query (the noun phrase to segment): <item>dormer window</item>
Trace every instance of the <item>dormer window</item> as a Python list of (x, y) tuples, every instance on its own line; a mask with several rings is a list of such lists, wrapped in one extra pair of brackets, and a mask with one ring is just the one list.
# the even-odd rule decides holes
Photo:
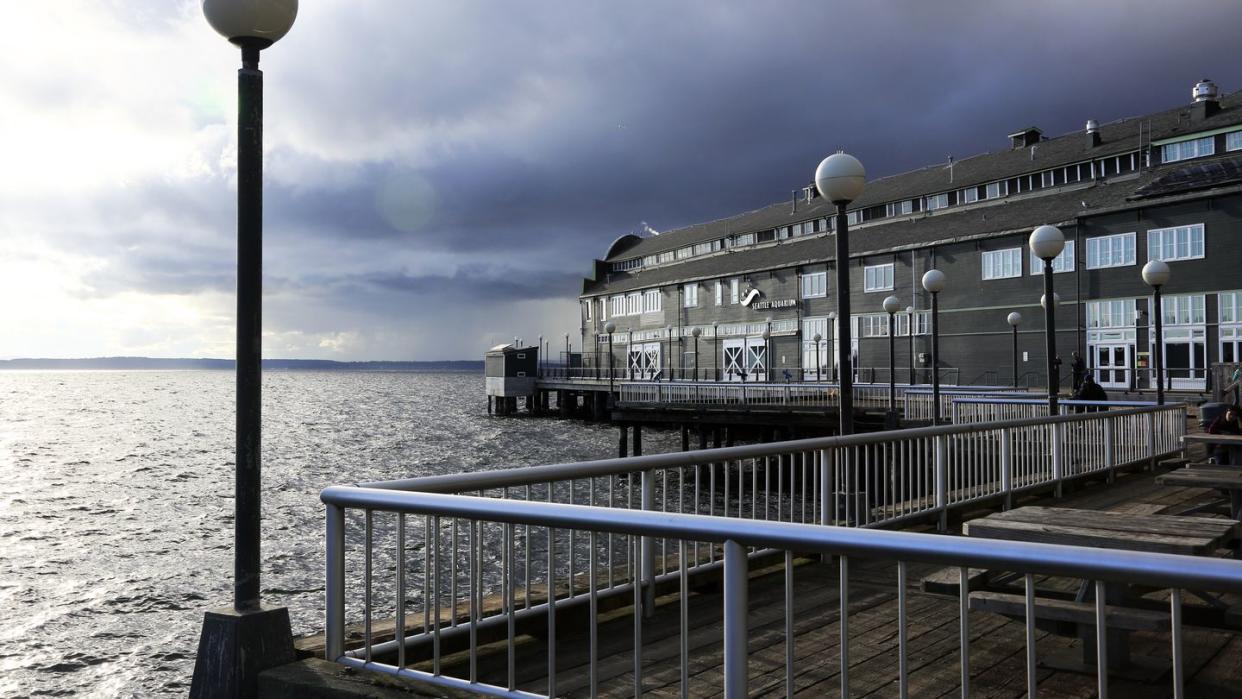
[(1162, 146), (1162, 163), (1168, 163), (1183, 160), (1213, 155), (1215, 151), (1215, 139), (1212, 135), (1207, 137), (1168, 144)]

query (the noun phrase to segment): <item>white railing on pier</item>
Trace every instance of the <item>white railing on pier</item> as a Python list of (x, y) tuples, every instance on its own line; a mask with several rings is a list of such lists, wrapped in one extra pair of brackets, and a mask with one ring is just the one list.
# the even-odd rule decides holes
[[(437, 476), (326, 489), (321, 497), (328, 506), (327, 658), (348, 665), (501, 696), (555, 696), (557, 609), (588, 604), (592, 621), (600, 598), (632, 595), (638, 608), (652, 604), (655, 583), (680, 579), (683, 596), (688, 575), (725, 565), (726, 591), (745, 585), (745, 547), (938, 562), (1032, 573), (1076, 574), (1093, 579), (1150, 580), (1181, 587), (1222, 585), (1224, 569), (1242, 589), (1242, 564), (1195, 560), (1195, 565), (1131, 554), (1017, 546), (998, 564), (1003, 546), (979, 540), (853, 530), (932, 517), (944, 528), (949, 510), (991, 499), (1007, 504), (1016, 493), (1055, 487), (1071, 479), (1144, 463), (1178, 452), (1186, 421), (1184, 404), (987, 423), (955, 425), (506, 470)], [(543, 617), (548, 629), (548, 681), (537, 691), (515, 686), (515, 625)], [(745, 696), (744, 641), (744, 614), (726, 604), (726, 693)], [(486, 684), (477, 675), (478, 638), (484, 632), (501, 634), (509, 643), (508, 682)], [(442, 646), (450, 636), (469, 646), (469, 673), (454, 678), (441, 672)], [(363, 620), (361, 647), (345, 650), (346, 585), (353, 617)], [(372, 629), (375, 618), (396, 620), (396, 638), (380, 638)], [(635, 663), (635, 694), (642, 692), (642, 662)], [(415, 651), (430, 669), (408, 667)], [(641, 648), (642, 619), (636, 614), (635, 631)], [(591, 656), (592, 694), (597, 660)], [(682, 626), (683, 663), (687, 636)]]
[[(946, 387), (942, 386), (939, 393), (940, 401), (940, 417), (946, 421), (950, 418), (954, 399), (961, 398), (1016, 398), (1033, 395), (1023, 389), (988, 387)], [(932, 421), (934, 417), (935, 394), (931, 388), (924, 386), (909, 387), (902, 395), (903, 418), (907, 420), (918, 421)]]
[[(832, 383), (761, 383), (703, 382), (623, 382), (618, 385), (618, 402), (623, 405), (632, 405), (773, 406), (838, 407), (840, 386)], [(930, 419), (931, 390), (921, 385), (913, 386), (898, 384), (893, 387), (898, 406), (905, 405), (909, 411), (912, 404), (917, 414), (926, 413), (926, 418), (916, 417), (911, 419)], [(856, 408), (886, 409), (888, 405), (889, 384), (853, 384), (853, 403)], [(994, 387), (950, 387), (941, 392), (946, 414), (953, 396), (966, 395), (972, 396), (987, 395), (1010, 396), (1026, 392), (1000, 391)], [(906, 397), (914, 393), (913, 401)]]
[[(1041, 417), (1048, 416), (1048, 402), (1046, 397), (1040, 398), (962, 397), (957, 395), (951, 400), (950, 417), (954, 424), (986, 422)], [(1058, 403), (1058, 414), (1062, 415), (1074, 413), (1094, 412), (1153, 406), (1158, 404), (1153, 401), (1094, 401), (1070, 399), (1060, 399)]]

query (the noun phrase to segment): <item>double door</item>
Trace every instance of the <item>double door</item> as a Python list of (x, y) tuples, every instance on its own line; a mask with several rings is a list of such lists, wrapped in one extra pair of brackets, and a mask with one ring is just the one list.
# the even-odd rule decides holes
[(724, 340), (722, 344), (722, 380), (735, 382), (750, 381), (765, 381), (767, 368), (767, 346), (764, 338), (734, 338)]
[(1107, 388), (1128, 390), (1131, 385), (1131, 373), (1133, 366), (1134, 345), (1130, 344), (1118, 343), (1092, 345), (1092, 354), (1096, 381), (1103, 387)]
[(661, 377), (661, 343), (657, 342), (630, 345), (628, 356), (628, 373), (633, 380), (649, 380)]

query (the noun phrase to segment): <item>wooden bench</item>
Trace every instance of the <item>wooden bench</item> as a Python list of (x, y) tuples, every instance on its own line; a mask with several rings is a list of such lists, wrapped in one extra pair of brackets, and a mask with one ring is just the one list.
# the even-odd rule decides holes
[[(1169, 612), (1164, 612), (1106, 605), (1105, 610), (1107, 628), (1134, 631), (1161, 631), (1171, 629)], [(1035, 618), (1093, 626), (1095, 622), (1095, 603), (1037, 597), (1034, 602)], [(988, 591), (978, 591), (970, 594), (969, 605), (971, 609), (996, 613), (1025, 620), (1026, 604), (1025, 595)]]

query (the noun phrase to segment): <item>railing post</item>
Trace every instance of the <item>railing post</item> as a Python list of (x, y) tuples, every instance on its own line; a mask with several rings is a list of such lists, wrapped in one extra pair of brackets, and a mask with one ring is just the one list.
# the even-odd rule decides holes
[(948, 530), (947, 474), (947, 447), (945, 435), (936, 434), (934, 438), (934, 465), (935, 503), (939, 513), (938, 530), (943, 532)]
[(1010, 429), (1001, 429), (1000, 435), (1001, 487), (1003, 494), (1003, 507), (1006, 511), (1012, 507), (1013, 473), (1013, 467), (1012, 448), (1010, 436)]
[(1054, 484), (1054, 493), (1056, 498), (1061, 498), (1063, 495), (1063, 472), (1062, 451), (1063, 423), (1051, 424), (1051, 473)]
[[(654, 583), (655, 559), (654, 542), (651, 536), (642, 536), (641, 541), (641, 580), (643, 587), (643, 616), (650, 617), (654, 615)], [(650, 470), (644, 470), (641, 476), (641, 506), (644, 511), (655, 511), (655, 479), (654, 472)]]
[(1147, 442), (1149, 463), (1148, 464), (1148, 470), (1155, 470), (1157, 456), (1156, 433), (1156, 414), (1153, 410), (1148, 416)]
[(1115, 474), (1116, 460), (1114, 438), (1114, 418), (1107, 416), (1107, 413), (1101, 413), (1105, 416), (1103, 426), (1104, 452), (1105, 467), (1107, 470), (1107, 482), (1112, 483), (1115, 479)]
[(950, 411), (951, 421), (955, 424), (960, 424), (960, 413), (961, 407), (959, 403), (955, 401), (950, 403)]
[(833, 457), (833, 451), (829, 449), (820, 450), (820, 490), (821, 512), (821, 524), (826, 526), (835, 524), (836, 518), (836, 497), (832, 490), (831, 477), (831, 466), (830, 461)]
[(334, 662), (344, 654), (344, 578), (345, 574), (344, 537), (344, 510), (339, 505), (327, 504), (326, 509), (326, 615), (325, 631), (326, 660)]
[(732, 540), (724, 542), (724, 600), (723, 604), (724, 628), (724, 694), (727, 699), (745, 699), (748, 695), (748, 561), (745, 547)]
[(786, 385), (783, 387), (784, 405), (791, 405), (791, 393), (790, 386)]

